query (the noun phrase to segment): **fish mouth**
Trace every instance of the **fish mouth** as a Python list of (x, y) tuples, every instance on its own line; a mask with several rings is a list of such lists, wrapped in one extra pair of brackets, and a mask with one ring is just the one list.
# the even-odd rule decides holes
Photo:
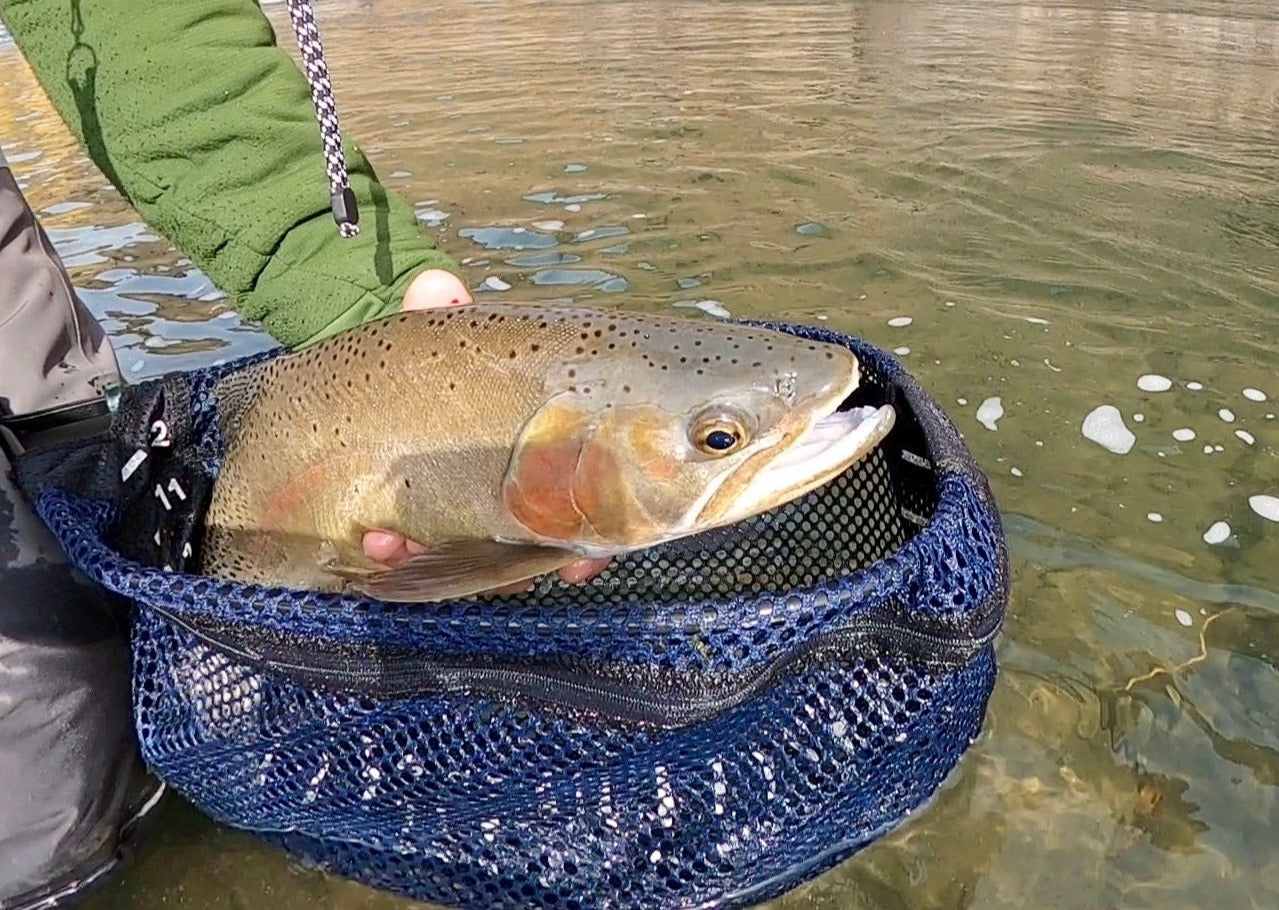
[(733, 504), (725, 518), (729, 522), (734, 522), (793, 500), (823, 485), (867, 455), (886, 437), (895, 424), (896, 412), (890, 404), (859, 406), (839, 411), (844, 398), (837, 398), (824, 413), (818, 413), (808, 427), (781, 453), (755, 474)]

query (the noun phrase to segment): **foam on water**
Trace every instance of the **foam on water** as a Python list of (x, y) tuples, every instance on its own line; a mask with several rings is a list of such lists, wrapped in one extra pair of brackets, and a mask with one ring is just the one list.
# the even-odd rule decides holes
[(1162, 523), (1163, 517), (1160, 513), (1156, 512), (1148, 512), (1146, 518), (1153, 523)]
[(1196, 439), (1196, 434), (1194, 430), (1187, 427), (1175, 429), (1172, 433), (1173, 438), (1180, 442), (1188, 442)]
[(1264, 402), (1267, 397), (1263, 391), (1251, 387), (1241, 390), (1244, 397), (1252, 401), (1259, 402)]
[(1279, 522), (1279, 497), (1265, 494), (1259, 494), (1249, 497), (1248, 501), (1250, 508), (1258, 515), (1270, 521)]
[(1255, 444), (1255, 437), (1247, 431), (1241, 429), (1235, 430), (1235, 436), (1250, 446)]
[(891, 327), (905, 327), (911, 325), (913, 322), (913, 318), (909, 316), (899, 316), (888, 319), (887, 324)]
[(983, 400), (976, 413), (976, 419), (988, 429), (993, 431), (997, 430), (997, 422), (1004, 414), (1001, 397), (991, 397)]
[(731, 312), (718, 301), (710, 299), (703, 300), (684, 300), (678, 301), (673, 304), (676, 307), (689, 308), (694, 308), (713, 316), (721, 318), (731, 318)]
[(1186, 383), (1186, 388), (1191, 391), (1201, 391), (1204, 387), (1201, 382), (1194, 381), (1190, 381)]
[(1164, 376), (1156, 374), (1144, 374), (1137, 381), (1138, 388), (1144, 391), (1151, 392), (1163, 392), (1169, 390), (1172, 386), (1172, 381), (1168, 378)]
[(1188, 611), (1179, 608), (1174, 611), (1174, 615), (1178, 622), (1184, 627), (1190, 627), (1194, 620)]
[(1217, 521), (1211, 525), (1203, 535), (1203, 540), (1211, 545), (1216, 545), (1224, 542), (1231, 536), (1231, 527), (1224, 521)]
[(1118, 409), (1112, 405), (1100, 405), (1085, 417), (1081, 427), (1082, 434), (1091, 441), (1116, 454), (1127, 454), (1135, 444), (1137, 438), (1126, 426)]
[(1226, 422), (1232, 422), (1236, 419), (1234, 414), (1231, 410), (1224, 408), (1218, 409), (1218, 415), (1220, 419)]

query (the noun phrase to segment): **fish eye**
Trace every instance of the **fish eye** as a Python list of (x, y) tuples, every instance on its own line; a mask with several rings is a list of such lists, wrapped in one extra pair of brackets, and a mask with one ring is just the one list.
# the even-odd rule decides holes
[(738, 436), (730, 431), (720, 430), (714, 430), (706, 436), (705, 443), (708, 448), (719, 451), (724, 451), (733, 447), (738, 441)]
[(749, 435), (747, 429), (743, 422), (731, 414), (715, 413), (704, 417), (695, 422), (691, 434), (692, 443), (704, 454), (715, 456), (725, 456), (738, 450), (748, 441)]

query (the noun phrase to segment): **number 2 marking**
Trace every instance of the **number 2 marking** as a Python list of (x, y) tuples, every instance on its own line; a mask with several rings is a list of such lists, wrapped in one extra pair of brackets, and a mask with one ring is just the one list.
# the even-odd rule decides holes
[(152, 447), (170, 447), (172, 444), (167, 423), (162, 420), (156, 420), (151, 425), (150, 429), (152, 436), (150, 443)]

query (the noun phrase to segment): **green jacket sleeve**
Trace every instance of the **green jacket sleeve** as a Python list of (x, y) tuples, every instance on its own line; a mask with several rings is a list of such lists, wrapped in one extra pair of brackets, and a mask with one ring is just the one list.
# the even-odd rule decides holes
[(356, 238), (340, 238), (332, 216), (321, 139), (307, 82), (291, 56), (275, 42), (273, 30), (254, 0), (24, 0), (0, 0), (0, 15), (56, 108), (94, 161), (150, 226), (169, 238), (233, 299), (242, 315), (259, 322), (281, 343), (294, 347), (396, 310), (409, 283), (424, 268), (458, 268), (430, 244), (408, 203), (384, 189), (364, 155), (349, 143), (345, 146), (350, 182), (359, 204), (361, 231)]

